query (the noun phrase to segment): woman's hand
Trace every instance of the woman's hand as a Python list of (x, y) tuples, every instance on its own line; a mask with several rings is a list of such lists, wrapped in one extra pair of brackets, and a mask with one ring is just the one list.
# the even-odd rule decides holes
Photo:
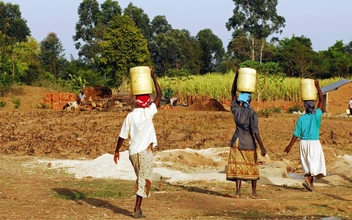
[(284, 151), (285, 153), (289, 153), (291, 149), (292, 146), (287, 146)]
[(261, 155), (264, 156), (266, 155), (266, 149), (263, 147), (261, 147)]
[(151, 77), (154, 78), (155, 74), (154, 76), (154, 72), (153, 67), (149, 66), (151, 74)]
[(317, 79), (314, 79), (315, 86), (318, 88), (319, 87), (319, 83)]
[(120, 159), (120, 155), (119, 151), (115, 151), (113, 161), (114, 159), (115, 164), (117, 164), (119, 159)]

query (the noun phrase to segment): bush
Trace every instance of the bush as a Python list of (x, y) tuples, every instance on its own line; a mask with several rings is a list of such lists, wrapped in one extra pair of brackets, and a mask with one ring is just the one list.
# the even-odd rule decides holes
[(0, 74), (0, 96), (3, 96), (11, 89), (14, 82), (13, 77), (9, 75), (5, 74)]
[(282, 113), (282, 111), (283, 113), (282, 108), (278, 107), (274, 108), (272, 110), (273, 113)]
[(12, 104), (13, 103), (15, 108), (18, 109), (20, 107), (21, 103), (21, 99), (20, 98), (16, 98), (12, 100)]
[(290, 107), (288, 110), (289, 113), (298, 112), (296, 111), (301, 111), (302, 112), (306, 110), (301, 106), (297, 105)]
[(270, 108), (267, 109), (259, 110), (257, 113), (259, 117), (262, 117), (267, 118), (271, 116), (272, 114), (272, 109), (268, 109)]
[(5, 107), (6, 106), (6, 102), (3, 100), (1, 100), (0, 103), (0, 107)]
[(282, 113), (282, 109), (279, 107), (275, 107), (277, 108), (270, 108), (261, 110), (260, 109), (257, 113), (259, 117), (263, 117), (265, 118), (269, 117), (274, 113)]

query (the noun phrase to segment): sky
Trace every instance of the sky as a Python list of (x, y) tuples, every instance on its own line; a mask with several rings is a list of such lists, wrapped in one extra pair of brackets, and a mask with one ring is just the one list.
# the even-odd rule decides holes
[[(347, 44), (352, 41), (352, 15), (351, 11), (352, 5), (352, 0), (338, 0), (334, 1), (326, 0), (279, 0), (277, 11), (278, 15), (283, 16), (286, 20), (286, 25), (281, 35), (276, 35), (281, 39), (286, 37), (299, 36), (304, 36), (311, 39), (314, 51), (326, 50), (340, 40)], [(225, 25), (228, 20), (233, 14), (234, 4), (232, 0), (125, 0), (117, 0), (122, 9), (126, 8), (131, 1), (134, 6), (141, 7), (151, 20), (158, 15), (164, 15), (169, 23), (175, 29), (186, 29), (195, 37), (200, 30), (208, 28), (223, 41), (224, 47), (227, 46), (231, 38), (232, 31), (228, 31)], [(31, 35), (39, 42), (43, 40), (50, 32), (55, 32), (62, 43), (65, 50), (65, 55), (69, 60), (71, 53), (76, 59), (78, 52), (75, 48), (72, 38), (75, 33), (75, 25), (78, 20), (78, 7), (83, 0), (6, 0), (2, 2), (9, 3), (18, 4), (22, 13), (22, 17), (26, 20), (31, 31)], [(101, 4), (105, 0), (97, 0)]]

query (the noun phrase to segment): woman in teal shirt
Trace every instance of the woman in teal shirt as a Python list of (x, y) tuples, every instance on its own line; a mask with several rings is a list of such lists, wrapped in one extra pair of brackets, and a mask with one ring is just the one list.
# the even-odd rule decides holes
[(300, 159), (302, 164), (302, 168), (306, 177), (305, 181), (303, 185), (308, 191), (313, 191), (313, 181), (314, 177), (319, 177), (326, 176), (326, 172), (325, 159), (321, 144), (319, 138), (321, 124), (323, 100), (323, 96), (319, 84), (317, 80), (315, 80), (315, 85), (317, 89), (319, 98), (318, 107), (314, 109), (314, 100), (304, 101), (304, 105), (306, 109), (306, 113), (298, 118), (294, 132), (291, 140), (288, 146), (286, 147), (284, 152), (289, 153), (293, 145), (299, 137), (300, 139)]

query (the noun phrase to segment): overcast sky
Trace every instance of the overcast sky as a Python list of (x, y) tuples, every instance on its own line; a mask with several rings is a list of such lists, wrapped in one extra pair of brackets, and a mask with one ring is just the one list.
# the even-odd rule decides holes
[[(346, 44), (352, 41), (352, 0), (338, 0), (334, 1), (328, 0), (280, 0), (277, 9), (277, 13), (286, 18), (286, 26), (279, 38), (290, 37), (293, 35), (299, 36), (303, 35), (311, 39), (314, 51), (326, 50), (338, 40), (342, 40)], [(136, 6), (143, 9), (151, 20), (157, 15), (165, 15), (168, 22), (175, 29), (185, 29), (190, 31), (192, 36), (195, 36), (201, 29), (210, 28), (223, 42), (225, 48), (231, 39), (231, 32), (226, 29), (225, 24), (232, 15), (234, 4), (232, 0), (122, 0), (118, 0), (119, 4), (123, 10), (131, 2)], [(13, 4), (18, 4), (22, 13), (22, 17), (27, 20), (27, 24), (31, 31), (31, 35), (40, 42), (46, 37), (49, 32), (55, 32), (63, 44), (67, 59), (71, 54), (77, 58), (77, 52), (74, 47), (74, 43), (72, 37), (75, 33), (75, 25), (78, 20), (78, 7), (83, 0), (4, 0), (5, 3), (9, 2)], [(99, 4), (105, 1), (99, 0)]]

